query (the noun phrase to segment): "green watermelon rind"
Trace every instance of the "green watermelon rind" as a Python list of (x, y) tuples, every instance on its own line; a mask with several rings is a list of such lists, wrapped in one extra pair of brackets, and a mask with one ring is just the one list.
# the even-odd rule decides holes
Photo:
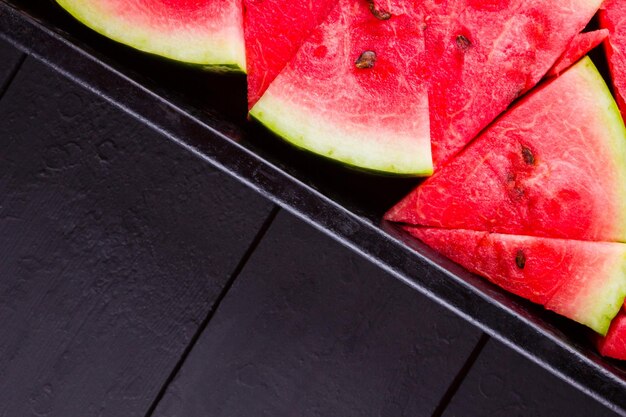
[(429, 139), (425, 147), (423, 142), (413, 137), (400, 138), (390, 132), (389, 135), (394, 139), (377, 142), (364, 140), (364, 134), (349, 132), (344, 128), (324, 122), (313, 114), (284, 101), (272, 94), (271, 89), (266, 92), (250, 111), (250, 116), (293, 145), (299, 148), (356, 168), (375, 173), (398, 176), (432, 176), (433, 170)]
[(194, 36), (191, 32), (165, 33), (145, 27), (131, 25), (116, 18), (99, 9), (97, 5), (86, 0), (56, 0), (58, 4), (79, 21), (99, 33), (115, 41), (145, 52), (161, 56), (170, 59), (200, 66), (211, 71), (224, 73), (229, 72), (245, 73), (246, 67), (243, 31), (235, 24), (230, 28), (225, 28), (220, 36)]
[[(610, 147), (613, 158), (614, 165), (610, 169), (617, 175), (616, 182), (616, 187), (623, 187), (626, 182), (626, 128), (621, 113), (615, 100), (607, 84), (591, 59), (586, 55), (577, 65), (581, 65), (587, 67), (588, 71), (580, 71), (581, 75), (586, 77), (588, 81), (588, 88), (593, 89), (596, 93), (596, 100), (605, 102), (598, 107), (604, 106), (606, 110), (603, 114), (605, 119), (602, 127)], [(622, 217), (618, 223), (620, 225), (619, 230), (614, 234), (617, 236), (626, 236), (626, 193), (622, 192), (616, 192), (615, 198), (621, 199), (619, 206), (624, 208), (620, 213)]]
[(603, 281), (603, 285), (593, 288), (579, 303), (576, 311), (571, 318), (589, 327), (603, 336), (607, 334), (611, 322), (618, 313), (623, 305), (626, 294), (626, 249), (617, 261), (615, 267), (610, 271), (605, 274), (606, 279)]
[[(616, 102), (611, 93), (611, 91), (593, 62), (588, 56), (582, 59), (581, 64), (589, 67), (593, 70), (588, 72), (590, 84), (594, 84), (597, 92), (598, 100), (603, 99), (606, 103), (606, 120), (605, 127), (607, 130), (607, 135), (610, 139), (611, 147), (615, 156), (615, 163), (621, 170), (620, 174), (622, 179), (626, 180), (626, 127), (620, 111)], [(623, 228), (626, 230), (626, 220)]]

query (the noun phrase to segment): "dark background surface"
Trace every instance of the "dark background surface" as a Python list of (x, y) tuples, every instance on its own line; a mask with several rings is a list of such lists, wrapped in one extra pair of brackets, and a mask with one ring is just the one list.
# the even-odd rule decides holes
[(481, 415), (580, 416), (613, 415), (609, 410), (414, 291), (318, 231), (275, 206), (43, 64), (0, 41), (0, 416), (378, 416)]

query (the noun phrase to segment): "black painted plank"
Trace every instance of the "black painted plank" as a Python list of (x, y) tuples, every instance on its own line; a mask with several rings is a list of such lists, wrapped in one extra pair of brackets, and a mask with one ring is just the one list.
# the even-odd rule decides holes
[(8, 87), (11, 80), (15, 73), (20, 62), (23, 58), (23, 53), (4, 40), (0, 39), (0, 99), (1, 99)]
[(36, 61), (28, 57), (0, 106), (0, 416), (120, 417), (144, 415), (270, 211), (271, 204), (120, 111)]
[(160, 417), (339, 416), (373, 416), (390, 417), (430, 415), (479, 338), (479, 331), (418, 293), (414, 292), (367, 261), (285, 212), (281, 212), (206, 328), (153, 415)]
[(575, 388), (554, 376), (542, 368), (496, 340), (491, 338), (446, 410), (444, 417), (486, 416), (495, 417), (523, 416), (528, 417), (543, 417), (566, 416), (570, 417), (617, 416), (613, 412)]

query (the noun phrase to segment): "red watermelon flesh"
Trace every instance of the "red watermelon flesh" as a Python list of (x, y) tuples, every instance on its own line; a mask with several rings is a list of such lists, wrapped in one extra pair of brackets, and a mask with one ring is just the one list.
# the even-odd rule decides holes
[(595, 31), (580, 33), (574, 38), (563, 55), (559, 58), (552, 68), (548, 71), (547, 76), (557, 76), (598, 46), (606, 39), (609, 33), (607, 29), (601, 29)]
[(567, 0), (556, 2), (549, 0), (510, 0), (504, 1), (482, 0), (448, 1), (434, 1), (425, 32), (426, 60), (433, 70), (429, 87), (430, 114), (433, 161), (436, 169), (442, 166), (457, 153), (512, 102), (535, 85), (546, 73), (565, 50), (575, 35), (581, 32), (600, 6), (602, 0)]
[(626, 241), (626, 132), (617, 107), (604, 81), (589, 58), (585, 57), (560, 76), (544, 84), (520, 101), (487, 129), (462, 153), (412, 192), (386, 214), (386, 219), (409, 224), (583, 240)]
[(598, 338), (597, 345), (598, 350), (601, 355), (621, 360), (626, 360), (626, 311), (623, 307), (616, 317), (612, 321), (606, 336)]
[(93, 29), (110, 38), (141, 50), (181, 61), (209, 66), (211, 69), (245, 71), (245, 63), (242, 8), (241, 0), (56, 0), (60, 5), (82, 22)]
[(609, 242), (595, 242), (490, 233), (486, 232), (414, 227), (406, 226), (407, 231), (450, 259), (508, 291), (543, 305), (548, 309), (585, 325), (602, 334), (606, 334), (610, 323), (621, 307), (626, 293), (626, 244)]
[(336, 3), (336, 0), (296, 1), (285, 0), (244, 0), (245, 11), (244, 18), (248, 82), (248, 97), (249, 109), (255, 104), (278, 74), (292, 58), (313, 28), (320, 24)]
[(385, 2), (386, 10), (393, 16), (386, 20), (376, 17), (365, 0), (340, 0), (323, 24), (314, 29), (292, 60), (276, 78), (251, 110), (250, 115), (287, 140), (300, 147), (347, 164), (371, 170), (408, 175), (432, 174), (427, 91), (424, 79), (422, 21), (410, 2), (398, 0)]
[(608, 38), (608, 42), (605, 42), (605, 47), (617, 102), (623, 114), (626, 115), (626, 11), (626, 2), (622, 0), (606, 0), (603, 5), (599, 14), (601, 27), (608, 29), (610, 33)]

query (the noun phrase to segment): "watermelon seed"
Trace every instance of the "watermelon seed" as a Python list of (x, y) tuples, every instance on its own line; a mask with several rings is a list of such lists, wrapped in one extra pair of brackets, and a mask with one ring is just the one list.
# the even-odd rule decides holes
[(364, 51), (359, 57), (356, 61), (355, 64), (357, 68), (362, 69), (368, 69), (374, 67), (374, 66), (376, 59), (376, 55), (374, 51)]
[(522, 146), (522, 155), (525, 163), (529, 165), (535, 165), (535, 158), (532, 152), (528, 147)]
[(506, 181), (507, 189), (511, 192), (513, 200), (517, 201), (521, 200), (524, 196), (524, 189), (517, 184), (516, 178), (514, 174), (509, 172), (506, 176)]
[(524, 269), (526, 262), (526, 257), (523, 251), (522, 250), (518, 250), (517, 253), (515, 260), (516, 264), (519, 269)]
[(468, 38), (463, 35), (457, 35), (456, 39), (456, 43), (459, 48), (464, 51), (470, 48), (471, 44), (470, 40)]
[(383, 9), (380, 9), (376, 7), (374, 0), (368, 0), (369, 5), (369, 9), (371, 12), (377, 19), (382, 20), (388, 20), (392, 17), (391, 13)]

